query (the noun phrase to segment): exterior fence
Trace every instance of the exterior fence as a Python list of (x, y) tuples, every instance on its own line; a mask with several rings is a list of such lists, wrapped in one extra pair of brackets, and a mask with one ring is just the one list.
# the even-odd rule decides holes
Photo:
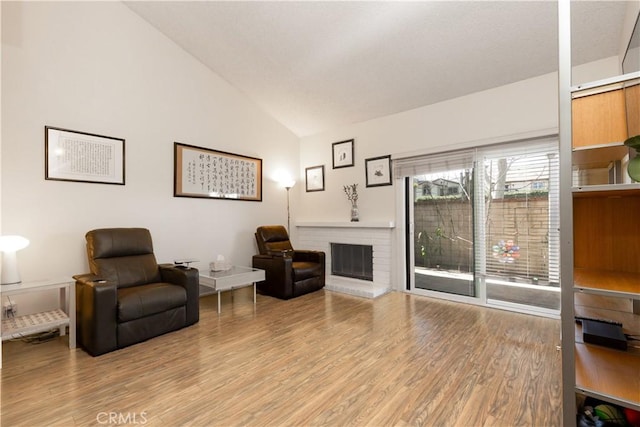
[[(487, 244), (486, 249), (487, 274), (530, 280), (534, 282), (548, 279), (548, 240), (549, 236), (548, 199), (544, 197), (519, 197), (489, 200), (487, 204), (486, 227)], [(472, 272), (474, 263), (473, 242), (473, 220), (472, 201), (448, 198), (434, 198), (415, 201), (414, 207), (415, 237), (415, 266), (465, 272)]]

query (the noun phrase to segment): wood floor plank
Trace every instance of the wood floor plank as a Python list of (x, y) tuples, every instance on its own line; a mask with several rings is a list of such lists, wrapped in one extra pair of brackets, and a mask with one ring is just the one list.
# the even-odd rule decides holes
[(3, 346), (1, 421), (3, 426), (82, 426), (103, 424), (105, 414), (128, 416), (128, 424), (139, 424), (142, 416), (146, 426), (520, 426), (560, 426), (562, 421), (559, 339), (559, 321), (394, 292), (372, 300), (322, 291), (284, 302), (260, 294), (254, 306), (250, 287), (223, 294), (221, 315), (217, 313), (216, 295), (201, 298), (201, 321), (195, 325), (94, 359), (80, 349), (68, 350), (66, 336), (38, 345), (7, 341)]

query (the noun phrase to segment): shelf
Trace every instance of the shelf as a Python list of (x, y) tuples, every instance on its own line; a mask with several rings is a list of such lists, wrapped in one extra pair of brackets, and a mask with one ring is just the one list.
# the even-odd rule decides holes
[(52, 329), (56, 329), (69, 324), (69, 318), (65, 312), (61, 309), (57, 309), (49, 311), (25, 315), (2, 320), (2, 340), (18, 338), (39, 332), (43, 332)]
[(598, 146), (582, 147), (573, 149), (572, 156), (572, 174), (573, 188), (589, 187), (597, 185), (602, 186), (629, 184), (633, 182), (628, 175), (627, 170), (631, 153), (630, 148), (626, 146), (621, 142), (614, 142), (616, 143), (604, 144)]
[(576, 390), (584, 394), (640, 411), (640, 354), (627, 351), (627, 352), (581, 343), (575, 343), (575, 350)]
[[(605, 144), (599, 146), (585, 147), (580, 147), (573, 149), (572, 162), (574, 171), (588, 171), (594, 169), (607, 169), (617, 162), (629, 161), (627, 157), (630, 152), (630, 148), (621, 142), (613, 142), (615, 143)], [(608, 181), (601, 184), (609, 184)]]
[(592, 185), (573, 187), (572, 190), (574, 197), (612, 197), (635, 196), (640, 196), (640, 183), (634, 183), (630, 184), (614, 184)]
[(575, 93), (583, 92), (583, 96), (586, 91), (591, 91), (595, 90), (599, 92), (626, 87), (630, 85), (637, 84), (637, 80), (640, 79), (640, 72), (634, 72), (616, 76), (574, 86), (570, 87), (570, 92), (575, 94)]
[(574, 271), (574, 290), (577, 292), (582, 292), (602, 295), (636, 299), (640, 299), (640, 273), (630, 273), (602, 270), (596, 270), (581, 268), (576, 268)]

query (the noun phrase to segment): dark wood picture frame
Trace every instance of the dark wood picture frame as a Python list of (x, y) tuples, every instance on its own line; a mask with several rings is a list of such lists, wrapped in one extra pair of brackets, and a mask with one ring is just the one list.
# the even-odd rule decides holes
[(348, 167), (354, 166), (354, 139), (348, 140), (332, 143), (332, 147), (333, 169)]
[(306, 192), (320, 191), (324, 191), (325, 182), (324, 181), (324, 165), (308, 167), (305, 170)]
[(391, 156), (388, 155), (365, 159), (366, 187), (372, 187), (392, 185), (391, 166)]
[(182, 197), (216, 199), (252, 201), (262, 201), (262, 159), (175, 142), (174, 147), (174, 197)]
[(125, 185), (125, 139), (49, 126), (45, 126), (45, 180), (51, 180), (120, 185)]

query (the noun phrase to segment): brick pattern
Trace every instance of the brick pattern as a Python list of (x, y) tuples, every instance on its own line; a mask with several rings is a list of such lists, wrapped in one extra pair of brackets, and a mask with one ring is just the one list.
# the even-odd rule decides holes
[(331, 266), (330, 243), (369, 245), (373, 246), (373, 282), (363, 281), (358, 281), (354, 279), (348, 279), (354, 283), (361, 282), (357, 288), (365, 287), (380, 288), (389, 290), (391, 286), (392, 228), (365, 227), (356, 225), (349, 227), (340, 227), (328, 225), (323, 227), (314, 227), (298, 226), (298, 248), (324, 251), (326, 255), (326, 274), (328, 283), (340, 280), (331, 276)]
[[(486, 225), (487, 247), (487, 269), (489, 273), (510, 276), (548, 278), (548, 242), (549, 236), (548, 201), (546, 197), (520, 198), (492, 200), (488, 204), (489, 213)], [(415, 262), (417, 266), (452, 270), (469, 271), (473, 270), (473, 254), (472, 245), (467, 241), (473, 241), (473, 231), (471, 203), (458, 200), (437, 199), (420, 201), (414, 205), (415, 234)], [(492, 247), (502, 241), (512, 240), (519, 248), (519, 257), (513, 263), (503, 263), (493, 256)]]

